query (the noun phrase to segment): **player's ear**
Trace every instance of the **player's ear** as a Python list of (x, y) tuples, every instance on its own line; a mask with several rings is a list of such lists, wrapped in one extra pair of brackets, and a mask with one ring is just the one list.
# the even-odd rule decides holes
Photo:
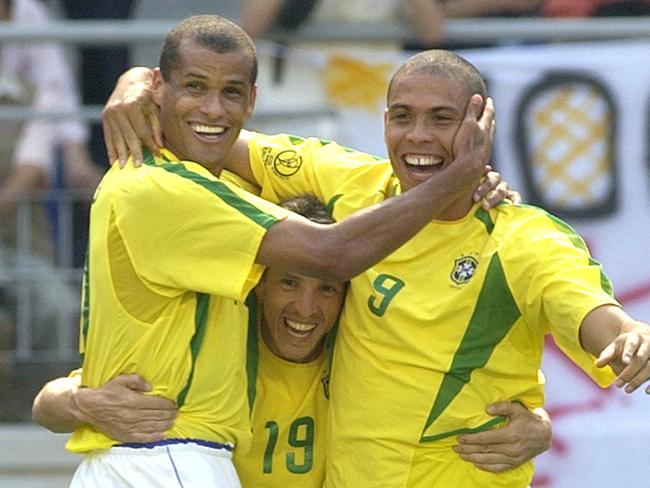
[(250, 118), (253, 114), (254, 109), (256, 100), (257, 92), (257, 84), (254, 84), (251, 88), (250, 90), (249, 103), (247, 111), (247, 117)]

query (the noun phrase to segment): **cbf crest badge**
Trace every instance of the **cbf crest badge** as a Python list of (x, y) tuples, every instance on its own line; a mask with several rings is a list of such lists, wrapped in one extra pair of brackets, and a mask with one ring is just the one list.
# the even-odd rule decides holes
[(455, 260), (453, 269), (450, 276), (453, 282), (460, 285), (468, 282), (474, 274), (478, 265), (478, 261), (472, 256), (464, 256)]

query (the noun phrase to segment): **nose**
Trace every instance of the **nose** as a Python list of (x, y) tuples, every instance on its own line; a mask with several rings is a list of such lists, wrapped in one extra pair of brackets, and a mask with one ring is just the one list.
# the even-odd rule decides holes
[(307, 287), (307, 288), (301, 290), (295, 300), (294, 305), (295, 311), (300, 314), (301, 317), (306, 319), (318, 313), (318, 301), (316, 291)]
[(215, 93), (211, 91), (203, 97), (200, 109), (201, 113), (205, 114), (209, 118), (216, 118), (224, 114), (224, 109), (223, 102), (219, 93)]
[(407, 139), (411, 142), (415, 143), (430, 142), (433, 138), (433, 133), (431, 129), (428, 125), (425, 120), (418, 118), (413, 123), (407, 135)]

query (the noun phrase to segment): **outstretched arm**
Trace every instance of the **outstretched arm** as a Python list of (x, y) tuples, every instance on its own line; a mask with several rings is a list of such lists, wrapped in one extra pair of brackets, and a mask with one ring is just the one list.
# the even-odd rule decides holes
[[(638, 387), (650, 380), (650, 325), (635, 320), (619, 307), (611, 305), (605, 305), (592, 310), (583, 321), (580, 328), (580, 341), (585, 350), (598, 357), (597, 366), (602, 367), (610, 365), (618, 375), (614, 384), (628, 393), (635, 391)], [(650, 385), (645, 391), (650, 395)]]
[(369, 267), (402, 245), (462, 194), (466, 194), (476, 187), (485, 167), (484, 163), (488, 158), (494, 127), (494, 109), (492, 100), (488, 99), (486, 107), (479, 120), (483, 102), (479, 95), (474, 94), (458, 131), (455, 144), (458, 148), (454, 162), (434, 176), (400, 195), (358, 212), (333, 225), (319, 225), (297, 217), (290, 217), (271, 226), (264, 237), (256, 262), (270, 266), (280, 267), (328, 281), (346, 281)]
[(43, 387), (34, 400), (32, 411), (33, 417), (36, 422), (54, 432), (70, 432), (83, 424), (90, 424), (110, 437), (121, 442), (153, 442), (164, 438), (164, 434), (172, 425), (177, 412), (173, 402), (165, 398), (144, 394), (151, 388), (141, 376), (134, 374), (118, 376), (99, 388), (80, 388), (80, 376), (59, 378), (49, 382)]
[[(118, 159), (123, 167), (131, 153), (134, 157), (134, 165), (139, 166), (143, 160), (142, 146), (146, 147), (154, 153), (158, 153), (162, 145), (162, 136), (158, 116), (158, 110), (153, 101), (151, 85), (154, 70), (142, 67), (132, 68), (121, 75), (103, 111), (103, 126), (108, 155), (111, 162)], [(507, 183), (503, 181), (498, 173), (490, 171), (473, 194), (474, 202), (482, 201), (482, 207), (488, 210), (507, 197), (517, 203), (522, 199), (519, 194), (509, 189)], [(238, 139), (229, 152), (225, 168), (252, 183), (257, 184), (249, 163), (249, 144), (251, 133), (243, 129)]]
[(540, 408), (531, 411), (519, 403), (515, 402), (499, 402), (488, 407), (487, 412), (491, 415), (501, 415), (508, 418), (508, 422), (505, 427), (478, 433), (459, 436), (459, 444), (453, 448), (463, 459), (474, 464), (480, 469), (493, 472), (502, 472), (517, 467), (545, 451), (550, 447), (552, 431), (551, 421), (546, 411)]

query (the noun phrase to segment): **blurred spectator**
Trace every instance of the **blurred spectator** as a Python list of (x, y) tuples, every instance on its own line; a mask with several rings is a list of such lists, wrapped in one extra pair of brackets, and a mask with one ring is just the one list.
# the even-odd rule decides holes
[(650, 0), (545, 0), (543, 6), (543, 15), (550, 17), (586, 17), (617, 16), (635, 16), (650, 15)]
[[(324, 22), (356, 22), (399, 21), (408, 23), (413, 29), (413, 45), (421, 47), (440, 46), (444, 40), (445, 20), (451, 18), (522, 16), (537, 15), (541, 0), (496, 0), (486, 1), (464, 0), (397, 0), (378, 2), (371, 0), (242, 0), (242, 26), (254, 37), (263, 37), (273, 29), (293, 30), (308, 20), (315, 23)], [(562, 3), (570, 3), (565, 0), (558, 0)]]
[[(35, 119), (28, 121), (0, 120), (0, 247), (0, 295), (6, 308), (15, 309), (19, 288), (23, 294), (26, 286), (29, 295), (28, 312), (31, 316), (34, 344), (41, 348), (53, 344), (53, 328), (60, 320), (69, 319), (71, 328), (78, 313), (79, 293), (58, 274), (54, 266), (52, 232), (42, 204), (25, 203), (30, 194), (50, 188), (56, 176), (57, 150), (62, 154), (64, 179), (70, 187), (93, 190), (102, 174), (91, 161), (86, 145), (87, 127), (75, 120)], [(79, 106), (78, 95), (62, 49), (54, 43), (29, 43), (5, 42), (0, 51), (0, 106), (7, 108), (29, 107), (41, 111), (73, 111)], [(31, 25), (48, 22), (48, 13), (39, 0), (0, 0), (0, 20), (4, 22), (27, 22)], [(27, 240), (18, 236), (18, 216), (26, 217), (30, 234)], [(16, 280), (12, 273), (17, 267), (28, 274), (28, 280), (23, 282)], [(11, 310), (6, 309), (0, 312), (5, 329)]]
[[(445, 19), (460, 18), (499, 17), (529, 17), (538, 15), (541, 0), (496, 0), (486, 1), (464, 0), (438, 0)], [(406, 42), (404, 48), (408, 51), (414, 51), (436, 47), (452, 50), (472, 48), (492, 47), (497, 43), (469, 41), (451, 41), (443, 39), (439, 43)]]
[(264, 37), (271, 29), (293, 30), (308, 20), (315, 23), (359, 22), (363, 23), (405, 21), (412, 25), (415, 35), (421, 42), (429, 44), (441, 40), (444, 34), (444, 16), (439, 0), (390, 0), (379, 2), (372, 0), (243, 0), (241, 19), (243, 28), (253, 37)]
[[(130, 59), (128, 45), (111, 45), (102, 47), (88, 46), (83, 46), (79, 49), (80, 59), (80, 83), (83, 105), (104, 105), (111, 93), (116, 81), (120, 74), (130, 67)], [(72, 20), (129, 19), (132, 14), (137, 0), (60, 0), (61, 4), (67, 17)], [(90, 145), (93, 159), (105, 168), (108, 164), (100, 122), (92, 125)]]

